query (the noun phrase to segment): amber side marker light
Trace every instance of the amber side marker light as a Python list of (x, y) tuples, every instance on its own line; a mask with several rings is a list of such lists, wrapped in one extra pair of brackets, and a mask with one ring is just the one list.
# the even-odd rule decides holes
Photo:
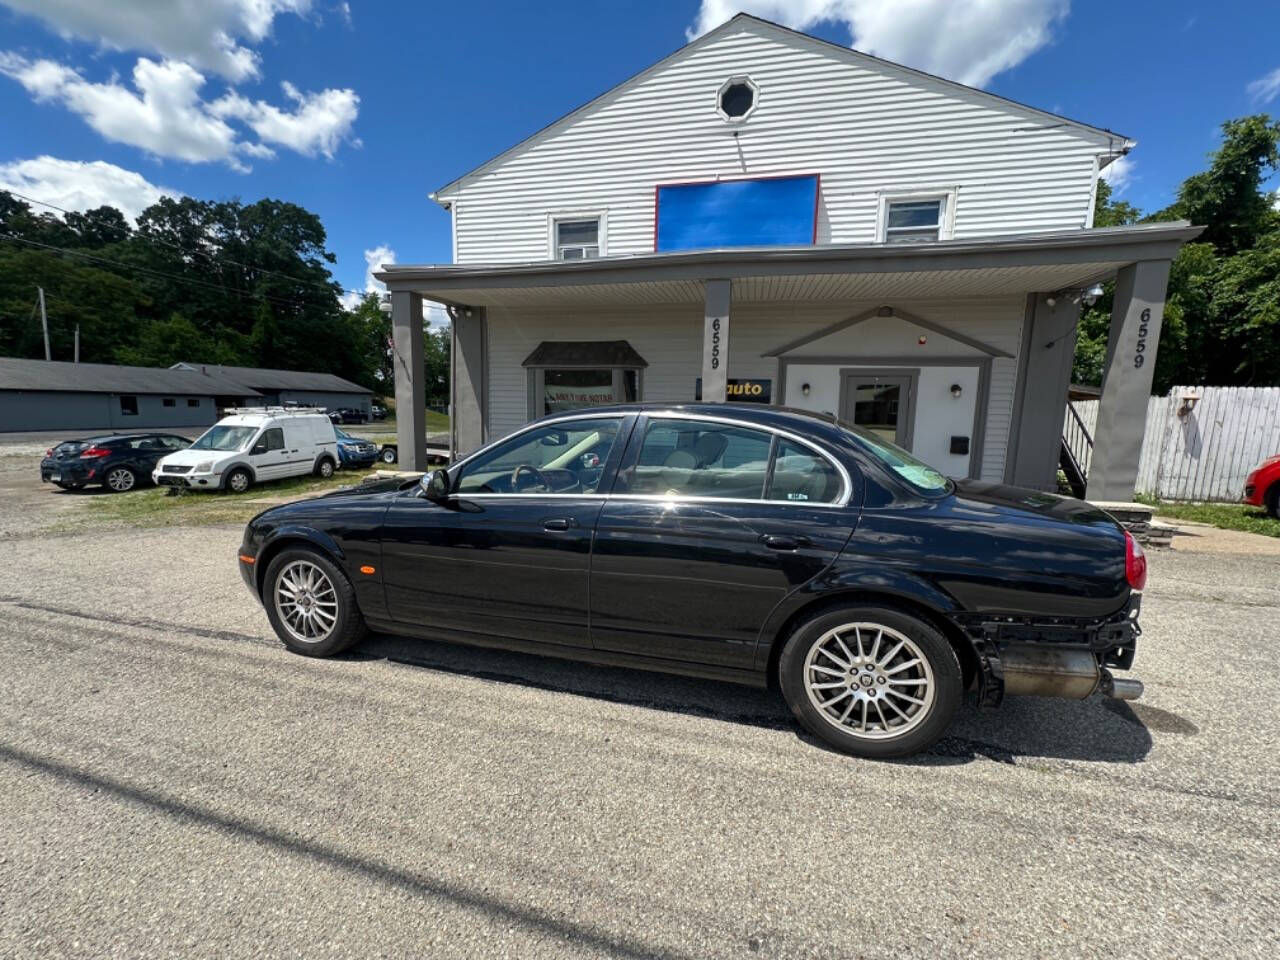
[(370, 575), (376, 573), (376, 567), (369, 565), (364, 565), (360, 567), (360, 572), (363, 574)]
[(256, 562), (255, 558), (252, 556), (241, 554), (239, 556), (239, 560), (244, 563), (252, 565)]

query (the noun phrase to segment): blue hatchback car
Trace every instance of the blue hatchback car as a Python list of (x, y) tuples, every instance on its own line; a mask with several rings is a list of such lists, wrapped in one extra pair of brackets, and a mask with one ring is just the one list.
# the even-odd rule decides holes
[(379, 448), (377, 444), (354, 436), (341, 429), (335, 428), (341, 465), (344, 468), (359, 468), (368, 467), (375, 463), (378, 457)]

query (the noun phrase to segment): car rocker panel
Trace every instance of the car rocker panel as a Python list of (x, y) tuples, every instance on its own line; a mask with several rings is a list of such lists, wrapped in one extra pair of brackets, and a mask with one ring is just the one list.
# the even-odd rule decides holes
[(837, 748), (868, 757), (898, 756), (924, 749), (941, 735), (967, 688), (987, 707), (1017, 693), (1082, 699), (1096, 692), (1131, 700), (1141, 695), (1141, 683), (1112, 675), (1133, 665), (1145, 566), (1141, 549), (1113, 519), (1085, 502), (1000, 485), (947, 480), (881, 440), (812, 414), (773, 408), (643, 404), (557, 415), (535, 423), (420, 481), (391, 479), (268, 510), (248, 524), (239, 568), (289, 648), (326, 656), (360, 640), (367, 628), (765, 686), (777, 682), (800, 723)]

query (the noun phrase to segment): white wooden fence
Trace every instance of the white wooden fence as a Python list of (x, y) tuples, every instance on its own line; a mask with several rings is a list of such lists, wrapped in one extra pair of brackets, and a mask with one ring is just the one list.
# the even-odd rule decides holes
[[(1169, 500), (1237, 502), (1242, 498), (1246, 475), (1266, 457), (1280, 454), (1280, 387), (1174, 387), (1166, 397), (1150, 397), (1136, 491)], [(1098, 400), (1075, 401), (1074, 408), (1092, 436), (1095, 431)], [(1078, 450), (1076, 459), (1088, 463), (1088, 451)], [(1184, 401), (1184, 397), (1198, 396), (1193, 405)], [(1072, 417), (1068, 410), (1065, 420), (1069, 426)]]

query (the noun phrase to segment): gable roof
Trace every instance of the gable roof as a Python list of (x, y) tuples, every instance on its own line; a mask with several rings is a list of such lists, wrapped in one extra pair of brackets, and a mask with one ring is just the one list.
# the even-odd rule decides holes
[(750, 14), (738, 13), (727, 21), (542, 128), (430, 194), (429, 198), (446, 206), (450, 201), (440, 195), (460, 186), (464, 181), (485, 172), (543, 138), (566, 127), (606, 99), (652, 75), (676, 59), (710, 42), (735, 26), (747, 24), (778, 32), (792, 38), (797, 38), (840, 56), (850, 63), (882, 70), (886, 68), (948, 88), (966, 96), (982, 98), (999, 105), (1081, 131), (1115, 143), (1116, 148), (1111, 156), (1104, 158), (1101, 168), (1136, 145), (1136, 141), (1114, 131), (1081, 122), (998, 95), (828, 41)]
[(170, 369), (189, 371), (207, 371), (211, 374), (216, 374), (259, 391), (297, 390), (306, 391), (371, 394), (371, 390), (335, 375), (327, 373), (179, 362)]
[(216, 372), (203, 373), (197, 370), (35, 360), (0, 356), (0, 389), (36, 391), (217, 396), (258, 396), (256, 391)]

